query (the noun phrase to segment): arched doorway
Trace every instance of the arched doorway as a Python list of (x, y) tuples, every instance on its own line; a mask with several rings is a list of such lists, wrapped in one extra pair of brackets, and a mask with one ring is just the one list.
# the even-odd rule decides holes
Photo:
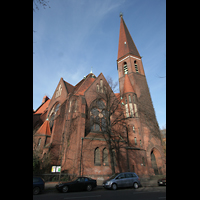
[(154, 170), (155, 175), (159, 175), (157, 164), (155, 154), (154, 156), (154, 152), (152, 149), (151, 154), (151, 161), (152, 167)]

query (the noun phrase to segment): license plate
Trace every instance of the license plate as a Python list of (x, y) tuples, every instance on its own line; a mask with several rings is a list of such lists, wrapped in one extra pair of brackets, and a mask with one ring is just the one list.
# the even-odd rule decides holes
[(163, 184), (163, 182), (160, 182), (160, 184)]

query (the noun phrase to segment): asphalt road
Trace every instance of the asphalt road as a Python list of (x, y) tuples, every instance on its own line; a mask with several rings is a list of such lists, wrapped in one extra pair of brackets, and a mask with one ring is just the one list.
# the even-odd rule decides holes
[(143, 187), (136, 189), (131, 189), (133, 188), (127, 189), (119, 189), (115, 191), (102, 189), (103, 190), (94, 190), (90, 192), (85, 191), (81, 192), (71, 192), (67, 193), (51, 192), (45, 192), (45, 191), (41, 194), (37, 195), (33, 195), (33, 200), (42, 200), (46, 199), (51, 200), (91, 200), (95, 199), (96, 200), (109, 200), (113, 199), (118, 200), (148, 200), (165, 200), (166, 198), (166, 188), (165, 186), (161, 186), (159, 187)]

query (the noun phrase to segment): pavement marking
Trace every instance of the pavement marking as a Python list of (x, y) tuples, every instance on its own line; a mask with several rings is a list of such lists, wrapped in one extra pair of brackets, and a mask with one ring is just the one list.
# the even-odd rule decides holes
[(101, 197), (101, 195), (96, 195), (94, 196), (85, 196), (77, 197), (73, 197), (63, 198), (65, 199), (69, 199), (82, 198), (80, 199), (84, 198), (95, 197)]

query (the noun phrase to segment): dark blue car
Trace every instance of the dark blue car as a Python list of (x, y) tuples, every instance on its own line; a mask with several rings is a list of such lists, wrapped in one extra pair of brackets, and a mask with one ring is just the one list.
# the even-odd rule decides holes
[(40, 193), (40, 192), (44, 190), (45, 186), (45, 182), (42, 178), (38, 177), (33, 177), (33, 194), (36, 195)]

